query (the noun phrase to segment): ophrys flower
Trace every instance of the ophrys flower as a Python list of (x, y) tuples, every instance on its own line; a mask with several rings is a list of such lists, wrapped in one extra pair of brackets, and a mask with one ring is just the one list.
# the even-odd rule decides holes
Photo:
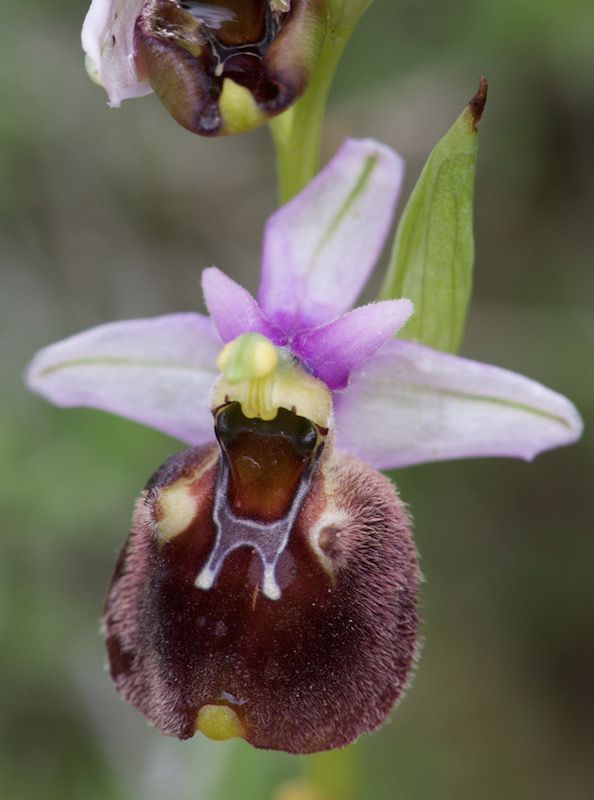
[(368, 140), (349, 142), (303, 193), (274, 214), (266, 226), (259, 302), (214, 267), (205, 271), (202, 282), (211, 319), (191, 313), (102, 325), (40, 351), (29, 369), (30, 386), (61, 406), (88, 405), (118, 413), (169, 433), (194, 446), (169, 460), (149, 482), (136, 507), (132, 530), (113, 577), (104, 620), (112, 674), (120, 692), (164, 732), (185, 738), (200, 730), (218, 739), (240, 734), (256, 746), (303, 753), (343, 745), (380, 724), (405, 688), (414, 662), (418, 621), (416, 602), (419, 577), (407, 514), (391, 483), (376, 470), (439, 459), (491, 455), (532, 457), (542, 450), (574, 441), (582, 430), (579, 416), (569, 400), (520, 375), (392, 338), (413, 310), (407, 300), (386, 301), (350, 310), (378, 257), (388, 232), (402, 175), (401, 161), (389, 148)]
[(284, 110), (303, 92), (315, 67), (324, 35), (327, 11), (324, 0), (190, 0), (93, 0), (83, 27), (82, 40), (90, 76), (107, 90), (111, 106), (119, 106), (122, 100), (147, 94), (154, 90), (173, 117), (183, 126), (196, 133), (209, 136), (250, 130)]

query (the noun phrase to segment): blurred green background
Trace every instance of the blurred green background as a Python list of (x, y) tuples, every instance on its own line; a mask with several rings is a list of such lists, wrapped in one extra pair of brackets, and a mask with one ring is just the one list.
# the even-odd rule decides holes
[[(143, 427), (88, 410), (61, 411), (24, 392), (21, 370), (38, 347), (101, 321), (201, 308), (200, 269), (214, 263), (253, 290), (257, 287), (261, 226), (275, 204), (272, 152), (266, 131), (228, 140), (200, 141), (174, 124), (153, 96), (125, 103), (121, 111), (108, 110), (104, 93), (87, 81), (78, 40), (87, 0), (28, 0), (5, 7), (0, 37), (3, 66), (0, 76), (0, 324), (2, 329), (0, 608), (0, 796), (9, 800), (231, 800), (271, 800), (281, 783), (311, 768), (305, 759), (254, 751), (240, 743), (217, 745), (199, 737), (180, 745), (147, 728), (141, 716), (118, 699), (103, 668), (104, 654), (97, 626), (106, 585), (125, 534), (134, 498), (153, 469), (180, 445)], [(425, 646), (413, 687), (386, 727), (355, 746), (359, 800), (498, 798), (587, 800), (594, 785), (592, 691), (594, 672), (593, 425), (577, 446), (540, 456), (533, 465), (499, 459), (418, 466), (395, 476), (413, 512), (424, 574), (423, 603)], [(594, 409), (593, 245), (594, 11), (589, 2), (540, 0), (376, 0), (354, 38), (338, 75), (326, 129), (324, 154), (328, 159), (345, 135), (376, 137), (397, 148), (408, 163), (406, 195), (430, 150), (475, 90), (479, 73), (489, 77), (491, 91), (481, 130), (476, 210), (476, 293), (462, 353), (526, 373), (573, 398), (588, 423)], [(316, 765), (328, 775), (335, 763), (327, 758)]]

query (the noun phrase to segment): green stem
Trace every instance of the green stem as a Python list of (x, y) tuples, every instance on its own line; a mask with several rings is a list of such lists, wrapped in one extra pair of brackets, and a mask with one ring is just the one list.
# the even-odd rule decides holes
[(351, 745), (345, 748), (333, 750), (309, 756), (307, 760), (307, 772), (312, 783), (321, 794), (329, 800), (354, 800), (359, 794), (359, 782), (358, 778), (359, 768), (359, 758), (355, 745)]
[(285, 203), (301, 191), (319, 171), (322, 128), (329, 93), (336, 69), (346, 46), (361, 16), (373, 0), (358, 0), (346, 12), (340, 2), (331, 4), (327, 30), (318, 63), (306, 92), (294, 106), (270, 122), (272, 136), (276, 150), (276, 162), (280, 204)]

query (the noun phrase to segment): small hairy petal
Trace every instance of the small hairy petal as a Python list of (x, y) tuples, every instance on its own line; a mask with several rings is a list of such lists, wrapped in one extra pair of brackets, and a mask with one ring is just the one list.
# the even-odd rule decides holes
[[(221, 704), (231, 709), (240, 735), (256, 747), (303, 754), (343, 746), (381, 724), (407, 687), (416, 656), (418, 620), (417, 601), (419, 574), (407, 514), (390, 481), (354, 458), (331, 452), (316, 476), (277, 566), (281, 597), (273, 601), (262, 592), (262, 563), (253, 548), (243, 547), (230, 552), (214, 585), (205, 591), (194, 584), (215, 542), (212, 503), (218, 474), (215, 448), (200, 448), (180, 453), (158, 471), (137, 503), (131, 533), (116, 568), (107, 599), (104, 624), (111, 673), (119, 692), (163, 732), (183, 739), (194, 735), (199, 710)], [(177, 502), (163, 502), (172, 492)]]
[(270, 217), (265, 229), (262, 274), (259, 296), (260, 304), (266, 316), (289, 334), (294, 334), (304, 328), (319, 326), (333, 320), (351, 307), (365, 284), (383, 248), (391, 223), (403, 173), (403, 163), (395, 152), (380, 143), (368, 140), (346, 140), (337, 154), (304, 191)]
[(106, 89), (111, 107), (119, 107), (122, 100), (145, 95), (152, 92), (150, 85), (139, 77), (135, 63), (134, 40), (134, 27), (145, 0), (93, 0), (85, 19), (83, 26), (81, 40), (87, 59), (87, 68), (91, 77)]
[(572, 403), (561, 395), (527, 378), (507, 370), (447, 354), (407, 341), (393, 341), (378, 351), (352, 379), (348, 389), (336, 398), (336, 431), (338, 445), (379, 468), (387, 469), (425, 462), (465, 457), (506, 456), (530, 460), (542, 451), (571, 443), (580, 437), (582, 426), (581, 418)]
[(203, 271), (202, 276), (202, 285), (207, 307), (213, 322), (223, 342), (227, 343), (243, 333), (254, 332), (263, 334), (276, 344), (285, 344), (286, 338), (265, 320), (257, 302), (244, 288), (214, 266)]
[(375, 303), (357, 308), (328, 324), (317, 328), (304, 331), (296, 335), (291, 345), (292, 349), (317, 377), (321, 379), (333, 390), (342, 389), (347, 386), (351, 372), (358, 369), (383, 345), (391, 339), (412, 314), (413, 308), (411, 301), (404, 299)]
[(93, 328), (42, 349), (28, 367), (26, 378), (29, 387), (57, 405), (65, 407), (86, 406), (105, 410), (153, 427), (193, 445), (213, 440), (213, 423), (209, 407), (210, 388), (217, 375), (215, 362), (221, 344), (207, 317), (192, 313), (180, 313), (149, 319), (142, 319), (110, 323)]

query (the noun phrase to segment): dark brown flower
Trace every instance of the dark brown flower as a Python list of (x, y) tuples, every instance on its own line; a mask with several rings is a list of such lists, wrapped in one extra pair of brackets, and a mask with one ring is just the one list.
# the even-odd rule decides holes
[(415, 659), (418, 619), (416, 604), (419, 575), (408, 516), (391, 483), (377, 471), (354, 458), (336, 452), (317, 425), (282, 408), (272, 422), (245, 419), (237, 403), (231, 403), (217, 413), (217, 445), (189, 449), (172, 458), (153, 476), (137, 503), (131, 533), (119, 559), (107, 599), (104, 622), (111, 672), (120, 693), (164, 733), (187, 739), (198, 729), (218, 739), (239, 734), (256, 747), (307, 753), (344, 745), (381, 724), (406, 687)]
[(288, 107), (304, 91), (316, 63), (325, 31), (325, 5), (323, 0), (210, 0), (206, 3), (189, 0), (147, 0), (136, 22), (134, 38), (138, 76), (147, 80), (171, 114), (180, 124), (193, 132), (205, 135), (237, 133), (256, 127)]

